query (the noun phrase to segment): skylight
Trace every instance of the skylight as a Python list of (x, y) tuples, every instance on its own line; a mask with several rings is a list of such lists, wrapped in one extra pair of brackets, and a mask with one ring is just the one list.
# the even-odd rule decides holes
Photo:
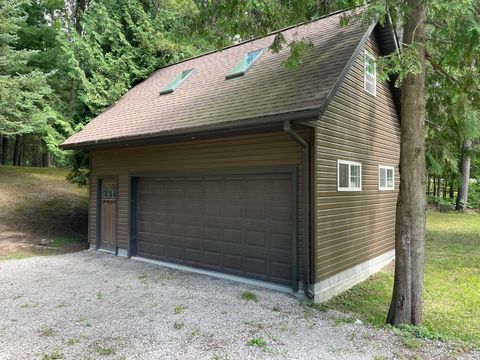
[(248, 52), (240, 62), (230, 71), (226, 77), (228, 79), (243, 76), (246, 72), (259, 57), (263, 53), (264, 49), (259, 49), (252, 51)]
[(163, 89), (160, 91), (160, 95), (163, 95), (171, 93), (178, 87), (193, 73), (194, 69), (189, 69), (183, 71), (179, 74), (177, 76), (172, 82)]

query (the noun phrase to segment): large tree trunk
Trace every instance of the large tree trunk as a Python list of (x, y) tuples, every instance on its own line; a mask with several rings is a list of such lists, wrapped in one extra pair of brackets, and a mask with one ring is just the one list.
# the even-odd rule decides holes
[(22, 136), (18, 135), (15, 139), (14, 151), (13, 156), (13, 165), (16, 166), (22, 166), (23, 154), (23, 145)]
[(421, 44), (418, 48), (422, 70), (420, 74), (409, 74), (402, 83), (400, 170), (400, 184), (396, 212), (395, 246), (396, 254), (394, 286), (391, 304), (387, 318), (387, 322), (393, 325), (404, 324), (420, 325), (422, 321), (424, 269), (424, 247), (426, 202), (425, 193), (425, 158), (424, 135), (425, 101), (424, 93), (425, 81), (424, 69), (425, 53), (424, 49), (425, 9), (422, 0), (407, 0), (409, 10), (404, 29), (404, 42), (407, 46), (413, 43)]
[(470, 152), (472, 145), (472, 140), (465, 140), (462, 147), (461, 164), (461, 173), (462, 179), (461, 184), (459, 188), (458, 195), (456, 203), (456, 210), (466, 210), (468, 199), (468, 193), (470, 176), (471, 158)]
[(1, 165), (6, 165), (7, 161), (8, 153), (8, 139), (6, 136), (2, 136), (2, 152)]

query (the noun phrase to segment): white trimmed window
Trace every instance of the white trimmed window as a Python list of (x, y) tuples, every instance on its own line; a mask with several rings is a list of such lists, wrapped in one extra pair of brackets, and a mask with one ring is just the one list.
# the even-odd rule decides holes
[(364, 61), (364, 90), (370, 94), (376, 97), (376, 65), (375, 58), (372, 54), (365, 50)]
[(337, 191), (361, 191), (361, 185), (362, 181), (361, 176), (362, 173), (361, 168), (361, 163), (343, 160), (337, 160)]
[(394, 190), (394, 167), (392, 166), (379, 165), (379, 190)]

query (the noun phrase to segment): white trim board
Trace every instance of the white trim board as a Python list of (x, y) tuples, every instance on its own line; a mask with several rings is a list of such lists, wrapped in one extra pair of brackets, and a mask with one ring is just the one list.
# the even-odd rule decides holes
[(370, 276), (379, 271), (393, 260), (395, 256), (395, 251), (391, 250), (370, 260), (357, 265), (318, 282), (313, 287), (315, 295), (314, 303), (321, 303), (327, 301), (336, 295), (344, 291), (365, 280)]
[(248, 278), (239, 276), (231, 275), (224, 273), (201, 269), (189, 266), (176, 264), (167, 262), (161, 261), (140, 257), (135, 256), (130, 259), (161, 266), (174, 269), (193, 273), (200, 274), (222, 279), (246, 284), (260, 287), (272, 290), (279, 291), (292, 294), (295, 294), (290, 287), (253, 279)]
[(117, 256), (126, 257), (128, 257), (128, 253), (127, 249), (119, 248), (117, 248)]

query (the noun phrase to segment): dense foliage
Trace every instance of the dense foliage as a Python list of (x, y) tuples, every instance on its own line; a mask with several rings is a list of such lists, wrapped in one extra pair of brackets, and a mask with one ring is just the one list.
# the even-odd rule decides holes
[(97, 1), (81, 0), (0, 0), (0, 87), (0, 160), (2, 164), (37, 166), (69, 166), (74, 169), (69, 179), (83, 185), (88, 171), (88, 159), (84, 153), (63, 151), (57, 146), (67, 137), (120, 98), (126, 91), (160, 67), (214, 48), (210, 37), (203, 30), (202, 35), (191, 30), (198, 26), (199, 14), (198, 5), (192, 1), (169, 0), (159, 1), (126, 0), (121, 2), (112, 0)]
[[(284, 1), (279, 0), (209, 1), (185, 0), (0, 0), (0, 145), (0, 162), (4, 164), (39, 166), (70, 166), (75, 170), (69, 178), (84, 185), (88, 171), (87, 154), (62, 151), (58, 146), (63, 140), (121, 97), (130, 88), (161, 66), (244, 39), (264, 35), (270, 31), (314, 18), (338, 9), (365, 4), (363, 0)], [(427, 100), (426, 137), (426, 159), (429, 177), (429, 194), (438, 197), (455, 197), (461, 184), (461, 160), (469, 156), (472, 162), (470, 177), (478, 180), (480, 176), (480, 79), (478, 58), (480, 51), (480, 0), (447, 1), (443, 0), (428, 0), (426, 48), (427, 52), (426, 75)], [(300, 65), (302, 54), (310, 48), (309, 40), (304, 38), (288, 44), (278, 35), (270, 50), (277, 51), (284, 46), (290, 46), (291, 55), (285, 65), (293, 68)], [(416, 70), (407, 58), (415, 55), (415, 48), (403, 50), (402, 59), (393, 57), (382, 60), (387, 77), (393, 70), (398, 74)], [(405, 1), (389, 0), (387, 4), (397, 28), (401, 29)], [(385, 1), (369, 1), (367, 21), (377, 14), (384, 20)], [(471, 140), (471, 146), (465, 148), (465, 142)]]

